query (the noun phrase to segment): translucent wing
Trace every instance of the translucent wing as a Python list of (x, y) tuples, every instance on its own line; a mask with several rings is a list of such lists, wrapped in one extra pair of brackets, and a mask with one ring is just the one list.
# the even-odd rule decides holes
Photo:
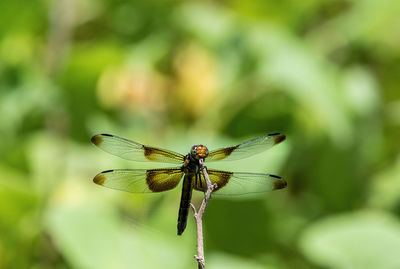
[[(253, 193), (266, 192), (275, 190), (285, 188), (287, 184), (285, 180), (278, 176), (274, 175), (258, 173), (232, 172), (208, 169), (207, 170), (211, 183), (217, 183), (217, 189), (212, 193), (223, 195), (239, 195)], [(199, 191), (205, 191), (206, 185), (202, 174), (201, 181), (194, 188)]]
[(218, 149), (210, 152), (208, 156), (205, 160), (209, 162), (221, 160), (236, 160), (249, 157), (264, 151), (281, 142), (285, 140), (286, 136), (279, 133), (274, 133), (259, 137), (249, 141), (239, 144), (235, 146), (227, 147)]
[(94, 183), (110, 188), (135, 193), (139, 193), (160, 192), (170, 190), (176, 187), (180, 181), (183, 173), (180, 168), (162, 168), (158, 169), (117, 169), (104, 171), (95, 176)]
[(107, 134), (99, 134), (91, 137), (91, 142), (100, 148), (107, 152), (120, 157), (128, 160), (139, 161), (151, 161), (158, 162), (173, 163), (178, 164), (184, 162), (184, 156), (178, 153), (171, 151), (144, 145), (118, 136)]

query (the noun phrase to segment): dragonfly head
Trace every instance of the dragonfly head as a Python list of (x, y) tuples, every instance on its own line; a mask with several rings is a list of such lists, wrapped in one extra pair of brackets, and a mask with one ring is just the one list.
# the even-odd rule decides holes
[(191, 154), (194, 158), (198, 159), (202, 158), (206, 158), (207, 157), (209, 152), (206, 146), (202, 145), (193, 145), (191, 149)]

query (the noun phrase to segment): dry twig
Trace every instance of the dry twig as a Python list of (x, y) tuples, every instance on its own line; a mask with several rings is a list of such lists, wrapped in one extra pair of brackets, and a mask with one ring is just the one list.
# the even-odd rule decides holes
[(203, 239), (202, 222), (202, 218), (206, 208), (207, 204), (211, 197), (211, 194), (213, 191), (217, 186), (217, 184), (211, 184), (211, 182), (208, 175), (206, 167), (202, 164), (204, 164), (204, 160), (200, 158), (200, 163), (202, 167), (202, 171), (207, 185), (207, 190), (205, 193), (205, 195), (201, 205), (198, 211), (197, 212), (195, 208), (192, 203), (191, 206), (194, 212), (194, 217), (196, 221), (197, 235), (197, 255), (194, 256), (198, 263), (198, 268), (200, 269), (204, 269), (205, 267), (204, 248)]

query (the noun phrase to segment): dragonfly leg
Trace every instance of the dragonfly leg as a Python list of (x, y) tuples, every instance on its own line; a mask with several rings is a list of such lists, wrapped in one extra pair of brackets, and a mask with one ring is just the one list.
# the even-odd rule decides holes
[(195, 185), (197, 189), (198, 187), (198, 175), (196, 172), (195, 177)]
[(202, 173), (198, 172), (195, 175), (195, 183), (196, 189), (203, 190), (201, 174)]
[(201, 173), (199, 171), (198, 175), (199, 181), (199, 189), (203, 189), (203, 185), (202, 187), (203, 183), (202, 185)]

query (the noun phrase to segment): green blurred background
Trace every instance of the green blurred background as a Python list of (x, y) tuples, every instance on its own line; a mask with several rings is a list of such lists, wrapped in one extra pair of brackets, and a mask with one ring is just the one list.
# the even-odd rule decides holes
[[(288, 181), (287, 189), (261, 195), (226, 198), (213, 197), (207, 209), (204, 222), (206, 262), (209, 268), (400, 268), (400, 92), (398, 84), (400, 76), (400, 0), (256, 1), (229, 0), (219, 1), (148, 0), (131, 1), (82, 0), (12, 0), (0, 2), (0, 268), (197, 268), (193, 256), (196, 251), (194, 220), (189, 216), (188, 228), (180, 238), (175, 234), (180, 188), (163, 194), (145, 195), (120, 192), (97, 186), (91, 180), (100, 171), (116, 168), (142, 168), (145, 164), (125, 161), (99, 150), (90, 143), (90, 137), (97, 133), (111, 133), (144, 143), (187, 153), (192, 144), (202, 143), (211, 148), (233, 145), (266, 133), (279, 132), (287, 134), (287, 140), (266, 153), (241, 161), (208, 165), (214, 168), (279, 174)], [(192, 201), (197, 205), (201, 202), (202, 195), (197, 192)]]

